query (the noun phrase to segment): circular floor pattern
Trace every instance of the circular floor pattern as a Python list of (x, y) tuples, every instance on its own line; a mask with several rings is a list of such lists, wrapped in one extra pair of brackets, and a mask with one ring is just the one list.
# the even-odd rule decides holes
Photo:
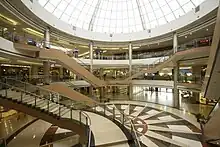
[[(200, 140), (200, 130), (192, 124), (187, 121), (179, 116), (173, 114), (168, 112), (157, 109), (152, 107), (135, 104), (125, 104), (113, 103), (107, 105), (107, 109), (105, 111), (106, 115), (113, 116), (113, 109), (114, 107), (115, 117), (119, 120), (123, 119), (121, 113), (122, 111), (126, 116), (127, 120), (125, 120), (125, 126), (130, 130), (130, 124), (128, 119), (132, 120), (139, 139), (143, 147), (202, 147)], [(103, 111), (100, 108), (99, 111)]]

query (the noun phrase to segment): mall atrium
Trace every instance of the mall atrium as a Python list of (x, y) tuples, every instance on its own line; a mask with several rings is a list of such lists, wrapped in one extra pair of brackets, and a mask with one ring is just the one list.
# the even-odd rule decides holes
[(220, 49), (220, 0), (0, 0), (0, 147), (220, 147), (220, 99)]

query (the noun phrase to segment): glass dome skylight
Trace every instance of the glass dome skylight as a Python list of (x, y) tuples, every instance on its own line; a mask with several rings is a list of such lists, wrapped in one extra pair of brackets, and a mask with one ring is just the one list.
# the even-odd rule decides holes
[(127, 33), (136, 32), (153, 28), (165, 24), (178, 18), (182, 16), (196, 7), (205, 0), (38, 0), (39, 3), (48, 11), (54, 14), (58, 18), (74, 26), (87, 30), (96, 32), (109, 33)]

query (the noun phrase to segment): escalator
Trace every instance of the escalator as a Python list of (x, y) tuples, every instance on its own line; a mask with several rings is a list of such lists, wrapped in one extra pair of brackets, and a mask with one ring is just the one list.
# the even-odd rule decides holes
[(91, 73), (88, 69), (88, 65), (81, 65), (75, 60), (79, 60), (69, 56), (62, 51), (61, 50), (53, 49), (43, 49), (33, 46), (23, 44), (15, 43), (14, 44), (15, 49), (21, 50), (22, 52), (26, 52), (30, 54), (32, 54), (34, 53), (36, 58), (39, 58), (45, 60), (54, 60), (59, 64), (65, 68), (71, 71), (76, 74), (83, 79), (89, 83), (94, 87), (102, 87), (106, 85), (105, 81), (101, 80)]
[(210, 142), (212, 141), (219, 140), (220, 142), (220, 130), (218, 125), (220, 124), (220, 105), (219, 103), (220, 101), (218, 100), (215, 106), (214, 106), (207, 119), (207, 121), (204, 127), (204, 134), (206, 138), (205, 137), (206, 141), (206, 142)]
[(65, 96), (70, 98), (74, 100), (74, 101), (78, 101), (79, 102), (84, 103), (89, 106), (93, 106), (97, 104), (97, 101), (94, 99), (88, 97), (76, 91), (69, 87), (68, 86), (67, 84), (63, 83), (50, 83), (52, 84), (43, 86), (44, 88), (49, 90), (58, 92), (60, 94), (65, 95)]
[(129, 77), (122, 81), (124, 82), (121, 83), (125, 83), (142, 75), (145, 73), (155, 73), (162, 69), (166, 67), (172, 67), (175, 65), (172, 63), (177, 63), (178, 61), (182, 61), (195, 59), (202, 58), (206, 58), (210, 51), (209, 52), (210, 48), (211, 47), (208, 46), (204, 47), (200, 47), (191, 49), (178, 52), (173, 55), (173, 53), (171, 52), (169, 52), (162, 57), (155, 61), (154, 63), (147, 66), (141, 70), (137, 70), (133, 71), (132, 76)]
[(220, 85), (220, 36), (220, 8), (219, 6), (218, 11), (217, 18), (215, 27), (214, 32), (212, 44), (207, 67), (205, 78), (202, 87), (202, 91), (203, 97), (214, 100), (217, 100), (215, 107), (214, 106), (211, 112), (210, 112), (209, 116), (205, 122), (204, 129), (204, 135), (206, 143), (214, 145), (219, 146), (220, 142), (220, 131), (219, 127), (220, 121), (220, 91), (219, 93)]
[(105, 82), (102, 80), (101, 80), (95, 76), (90, 72), (82, 66), (81, 65), (77, 63), (77, 61), (67, 55), (63, 52), (59, 50), (51, 49), (50, 50), (42, 49), (39, 53), (39, 57), (43, 59), (54, 60), (55, 60), (61, 65), (67, 69), (75, 73), (81, 77), (89, 83), (93, 85), (95, 87), (101, 87), (105, 85)]
[[(15, 84), (9, 84), (9, 83), (5, 81), (6, 82), (0, 82), (0, 105), (7, 108), (14, 109), (18, 111), (23, 112), (27, 114), (41, 119), (56, 125), (62, 128), (71, 130), (76, 133), (80, 135), (80, 140), (84, 143), (88, 141), (87, 134), (89, 130), (89, 125), (88, 121), (89, 119), (87, 115), (85, 115), (83, 111), (77, 110), (78, 108), (78, 104), (76, 103), (71, 106), (66, 105), (60, 101), (63, 101), (54, 95), (56, 95), (56, 93), (46, 93), (46, 91), (41, 91), (39, 88), (37, 91), (33, 91), (33, 89), (25, 86), (19, 86)], [(32, 90), (32, 92), (29, 91)]]
[(202, 88), (202, 93), (205, 98), (217, 100), (220, 96), (219, 90), (220, 88), (220, 50), (220, 9), (219, 7), (217, 16), (216, 25), (214, 31), (213, 39), (211, 47), (211, 49), (208, 62), (206, 73), (204, 81)]

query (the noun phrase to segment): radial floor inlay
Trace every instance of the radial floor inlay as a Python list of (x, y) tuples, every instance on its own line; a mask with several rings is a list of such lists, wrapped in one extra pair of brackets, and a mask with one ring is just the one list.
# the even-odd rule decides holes
[[(146, 106), (134, 104), (128, 104), (122, 103), (124, 104), (116, 103), (112, 102), (112, 103), (108, 105), (107, 109), (105, 110), (109, 117), (115, 112), (115, 117), (121, 122), (124, 116), (124, 123), (127, 128), (131, 129), (130, 123), (128, 122), (132, 121), (133, 123), (139, 139), (143, 147), (166, 147), (170, 146), (175, 147), (202, 147), (200, 140), (200, 130), (195, 126), (179, 116), (168, 112), (151, 107), (147, 104)], [(119, 115), (119, 112), (125, 114), (126, 116)]]

